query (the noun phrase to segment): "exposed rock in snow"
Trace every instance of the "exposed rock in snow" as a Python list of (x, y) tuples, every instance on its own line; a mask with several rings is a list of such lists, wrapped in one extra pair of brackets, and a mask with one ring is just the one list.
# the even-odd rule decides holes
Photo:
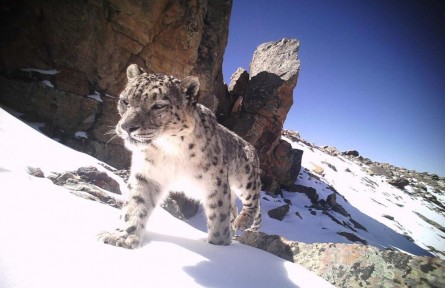
[(285, 204), (285, 205), (272, 209), (267, 212), (268, 216), (274, 219), (282, 221), (289, 211), (289, 204)]
[(397, 179), (392, 179), (388, 181), (388, 183), (401, 189), (402, 189), (406, 186), (409, 185), (409, 181), (407, 179), (401, 178), (395, 178)]
[(289, 240), (276, 235), (269, 235), (259, 232), (248, 232), (238, 238), (240, 242), (269, 252), (283, 258), (301, 265), (309, 269), (338, 287), (445, 287), (445, 261), (435, 258), (408, 255), (408, 254), (394, 250), (381, 250), (372, 246), (353, 244), (324, 243), (308, 244)]

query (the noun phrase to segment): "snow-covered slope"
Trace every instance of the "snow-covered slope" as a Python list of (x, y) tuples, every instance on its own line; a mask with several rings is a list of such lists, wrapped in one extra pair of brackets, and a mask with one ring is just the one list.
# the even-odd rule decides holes
[[(261, 231), (270, 234), (277, 234), (285, 237), (290, 240), (299, 241), (307, 243), (362, 243), (385, 249), (397, 249), (414, 255), (435, 256), (445, 259), (445, 230), (441, 226), (445, 221), (445, 214), (426, 197), (416, 196), (409, 192), (409, 186), (403, 190), (388, 184), (388, 179), (383, 176), (371, 175), (366, 172), (369, 167), (349, 157), (339, 155), (333, 156), (322, 149), (303, 140), (291, 139), (284, 137), (293, 147), (304, 151), (302, 163), (302, 168), (295, 186), (295, 192), (284, 191), (282, 196), (272, 197), (263, 193), (262, 201), (263, 221)], [(285, 205), (290, 202), (289, 211), (281, 221), (269, 217), (267, 211)], [(199, 229), (204, 230), (205, 226), (202, 211), (200, 215), (195, 216), (190, 222)], [(333, 208), (328, 199), (329, 195), (335, 195), (336, 202), (343, 210)], [(445, 194), (428, 190), (434, 194), (438, 201), (445, 205)], [(312, 194), (303, 192), (312, 188)]]
[(0, 287), (132, 287), (228, 287), (331, 287), (330, 284), (301, 267), (265, 252), (237, 243), (227, 247), (214, 246), (206, 243), (204, 233), (173, 217), (162, 209), (157, 209), (150, 220), (143, 247), (136, 250), (127, 250), (102, 244), (96, 241), (96, 234), (102, 230), (115, 228), (119, 213), (117, 209), (73, 196), (60, 186), (55, 186), (50, 180), (27, 175), (28, 167), (41, 168), (45, 175), (72, 170), (82, 166), (94, 166), (100, 170), (105, 171), (96, 159), (67, 148), (37, 132), (19, 121), (0, 108), (0, 226), (2, 230), (0, 240)]
[[(283, 197), (292, 201), (290, 211), (282, 223), (277, 224), (275, 219), (266, 219), (265, 232), (272, 232), (276, 231), (290, 239), (306, 242), (343, 242), (347, 243), (356, 242), (363, 242), (377, 247), (398, 249), (416, 255), (434, 255), (445, 259), (445, 232), (437, 223), (445, 223), (445, 214), (432, 201), (427, 201), (425, 197), (415, 196), (407, 191), (411, 188), (400, 189), (389, 184), (386, 176), (371, 175), (367, 172), (369, 167), (359, 161), (354, 161), (354, 157), (348, 157), (340, 155), (331, 155), (322, 149), (305, 141), (293, 141), (285, 138), (296, 148), (304, 151), (301, 171), (296, 184), (314, 188), (319, 197), (318, 202), (325, 200), (332, 194), (336, 194), (336, 201), (349, 215), (343, 215), (328, 205), (328, 209), (320, 209), (319, 205), (314, 205), (304, 193), (284, 192)], [(445, 205), (445, 194), (436, 194), (438, 201)], [(263, 207), (272, 206), (271, 201), (265, 201)], [(296, 211), (301, 217), (297, 218)]]

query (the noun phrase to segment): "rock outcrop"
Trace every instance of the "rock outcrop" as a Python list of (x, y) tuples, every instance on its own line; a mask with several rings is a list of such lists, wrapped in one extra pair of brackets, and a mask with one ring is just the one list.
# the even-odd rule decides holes
[[(0, 10), (1, 28), (0, 65), (0, 103), (46, 123), (45, 132), (52, 137), (56, 137), (62, 142), (92, 155), (118, 168), (126, 167), (130, 160), (120, 141), (108, 133), (117, 122), (116, 98), (125, 84), (125, 69), (131, 63), (136, 63), (152, 72), (168, 73), (180, 78), (190, 75), (198, 76), (201, 83), (200, 101), (215, 111), (220, 110), (227, 114), (229, 106), (222, 77), (222, 60), (227, 40), (232, 1), (219, 0), (211, 1), (124, 1), (112, 0), (108, 1), (26, 0), (3, 3)], [(76, 132), (81, 132), (87, 137), (75, 138)]]
[(247, 72), (238, 69), (232, 77), (232, 82), (229, 86), (230, 97), (237, 99), (241, 96), (243, 100), (240, 109), (232, 109), (233, 112), (224, 120), (227, 126), (255, 146), (259, 153), (261, 162), (263, 189), (273, 194), (278, 193), (281, 186), (293, 186), (301, 166), (302, 151), (293, 149), (289, 143), (281, 139), (282, 128), (288, 112), (293, 102), (293, 91), (297, 82), (300, 63), (298, 57), (299, 41), (290, 39), (283, 39), (279, 41), (265, 43), (257, 47), (250, 65), (250, 72), (248, 84), (246, 78)]
[(299, 63), (297, 56), (299, 44), (297, 40), (285, 39), (260, 45), (255, 52), (250, 69), (250, 75), (245, 71), (237, 71), (233, 84), (227, 88), (224, 84), (222, 73), (222, 61), (228, 36), (228, 27), (232, 4), (232, 0), (198, 1), (109, 1), (26, 0), (2, 5), (0, 11), (2, 43), (0, 50), (0, 103), (39, 121), (45, 122), (44, 133), (76, 149), (87, 153), (119, 169), (126, 169), (129, 164), (129, 153), (123, 148), (122, 141), (115, 136), (113, 127), (118, 121), (116, 106), (117, 97), (125, 83), (125, 69), (131, 63), (139, 64), (149, 72), (170, 74), (180, 78), (190, 75), (198, 76), (201, 82), (199, 101), (214, 111), (220, 121), (249, 141), (259, 150), (263, 172), (263, 187), (267, 192), (278, 193), (281, 186), (288, 186), (294, 183), (301, 166), (302, 152), (291, 148), (290, 144), (280, 139), (282, 127), (293, 101), (293, 90), (298, 79)]
[(370, 246), (357, 244), (319, 243), (309, 244), (291, 241), (276, 235), (268, 235), (264, 233), (248, 231), (238, 238), (240, 242), (266, 251), (285, 259), (299, 264), (317, 274), (337, 287), (445, 287), (445, 261), (435, 258), (408, 255), (402, 252), (391, 250), (383, 250)]

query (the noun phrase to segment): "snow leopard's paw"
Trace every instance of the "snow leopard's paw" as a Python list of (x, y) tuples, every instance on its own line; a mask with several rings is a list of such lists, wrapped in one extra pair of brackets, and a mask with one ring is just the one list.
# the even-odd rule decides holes
[(98, 240), (106, 244), (129, 249), (134, 249), (139, 247), (140, 241), (139, 237), (137, 235), (131, 234), (130, 235), (127, 231), (117, 230), (119, 231), (111, 232), (103, 232), (98, 234)]
[(238, 216), (233, 223), (233, 228), (235, 231), (239, 230), (243, 231), (251, 227), (253, 223), (254, 219), (253, 215), (250, 213), (246, 213), (246, 211), (242, 211)]

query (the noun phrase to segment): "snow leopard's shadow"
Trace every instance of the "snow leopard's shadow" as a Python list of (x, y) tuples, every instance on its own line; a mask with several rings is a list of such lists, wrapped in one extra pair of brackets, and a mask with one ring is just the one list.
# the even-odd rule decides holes
[[(236, 287), (243, 286), (248, 287), (255, 283), (263, 283), (265, 287), (295, 287), (297, 286), (288, 279), (289, 275), (284, 265), (285, 260), (279, 258), (273, 255), (258, 249), (246, 246), (234, 240), (230, 246), (220, 246), (208, 244), (205, 237), (197, 240), (151, 232), (146, 232), (142, 246), (149, 245), (154, 242), (166, 242), (180, 246), (201, 256), (206, 259), (194, 265), (184, 267), (184, 270), (199, 284), (205, 287)], [(241, 272), (238, 265), (232, 265), (240, 259), (246, 263)], [(262, 273), (259, 271), (265, 270), (260, 265), (267, 265), (267, 273)], [(251, 283), (246, 281), (246, 275), (251, 275), (252, 279)], [(246, 259), (251, 259), (247, 263)]]

